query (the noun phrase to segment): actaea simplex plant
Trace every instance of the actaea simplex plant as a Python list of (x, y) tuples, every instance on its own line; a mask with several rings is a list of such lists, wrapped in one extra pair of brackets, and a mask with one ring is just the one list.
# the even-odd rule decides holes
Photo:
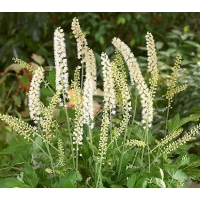
[[(139, 65), (130, 48), (118, 38), (113, 38), (112, 43), (115, 49), (115, 58), (111, 61), (105, 51), (101, 55), (101, 61), (103, 77), (103, 106), (100, 112), (94, 115), (93, 102), (97, 87), (97, 70), (94, 52), (89, 48), (88, 43), (80, 27), (78, 19), (74, 18), (72, 24), (72, 31), (76, 40), (78, 57), (80, 64), (74, 71), (74, 78), (69, 86), (69, 80), (68, 70), (67, 57), (63, 28), (57, 28), (54, 33), (54, 51), (55, 67), (45, 79), (45, 69), (41, 66), (36, 68), (17, 58), (13, 58), (14, 62), (24, 67), (33, 74), (28, 95), (28, 101), (31, 123), (26, 122), (18, 118), (0, 113), (0, 119), (7, 123), (10, 127), (26, 140), (42, 155), (43, 165), (37, 165), (33, 154), (30, 163), (32, 167), (37, 173), (38, 168), (42, 169), (46, 177), (51, 180), (51, 185), (46, 187), (184, 187), (186, 179), (192, 177), (189, 169), (192, 161), (187, 153), (179, 156), (179, 161), (175, 162), (171, 160), (172, 153), (187, 142), (194, 140), (200, 127), (200, 123), (184, 134), (182, 126), (189, 121), (197, 121), (200, 117), (199, 115), (193, 115), (182, 119), (177, 115), (169, 121), (169, 113), (174, 95), (186, 89), (187, 85), (177, 86), (181, 61), (181, 54), (177, 54), (172, 72), (167, 82), (167, 94), (161, 98), (167, 99), (166, 119), (164, 133), (159, 141), (152, 135), (151, 130), (154, 125), (154, 104), (159, 77), (155, 44), (152, 34), (147, 31), (146, 38), (146, 44), (148, 59), (148, 67), (149, 79), (147, 84), (142, 74)], [(74, 116), (66, 106), (67, 101), (73, 98), (74, 106)], [(47, 90), (46, 102), (41, 102), (41, 86)], [(135, 118), (138, 106), (141, 111), (141, 121), (136, 123)], [(195, 159), (197, 168), (200, 164), (199, 160)], [(55, 110), (59, 110), (59, 114), (54, 115)], [(42, 184), (38, 181), (37, 185), (42, 188)], [(73, 91), (73, 96), (67, 91)], [(170, 168), (170, 164), (175, 167)], [(130, 85), (128, 80), (130, 77)]]

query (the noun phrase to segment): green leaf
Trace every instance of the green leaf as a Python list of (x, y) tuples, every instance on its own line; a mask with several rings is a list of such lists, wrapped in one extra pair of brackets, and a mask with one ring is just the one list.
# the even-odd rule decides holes
[(166, 188), (166, 184), (165, 183), (162, 179), (158, 178), (153, 178), (153, 183), (154, 183), (161, 188)]
[(41, 90), (40, 90), (42, 95), (50, 97), (53, 97), (54, 95), (54, 93), (48, 88), (41, 88)]
[(170, 121), (168, 123), (168, 127), (169, 131), (173, 132), (175, 131), (182, 126), (187, 123), (191, 121), (196, 121), (200, 118), (200, 114), (192, 114), (188, 117), (186, 117), (182, 119), (181, 120), (179, 114), (177, 114), (173, 117), (175, 118), (170, 119)]
[(182, 119), (180, 121), (179, 127), (180, 127), (188, 122), (192, 121), (196, 121), (200, 118), (200, 114), (191, 114), (190, 116)]
[(180, 126), (180, 116), (181, 115), (177, 114), (173, 117), (175, 118), (170, 119), (170, 121), (168, 123), (168, 127), (169, 131), (173, 132), (179, 128)]
[(159, 50), (163, 47), (164, 43), (160, 41), (159, 41), (157, 42), (156, 43), (156, 49)]
[(120, 17), (117, 19), (117, 23), (118, 25), (123, 24), (121, 25), (125, 24), (126, 20), (124, 17)]
[(37, 185), (39, 180), (38, 179), (37, 175), (32, 166), (28, 163), (27, 164), (26, 162), (25, 167), (24, 177), (27, 183), (33, 188), (35, 188)]
[(151, 171), (151, 175), (154, 177), (159, 178), (163, 180), (164, 178), (164, 174), (163, 170), (159, 167), (158, 166), (154, 166)]
[(38, 147), (41, 147), (43, 144), (43, 142), (41, 138), (40, 137), (36, 137), (36, 138), (33, 144), (33, 150), (32, 154), (35, 154), (41, 151), (42, 150)]
[(145, 188), (147, 185), (147, 178), (145, 177), (141, 177), (143, 178), (140, 178), (137, 182), (135, 186), (135, 188)]
[(185, 43), (195, 47), (199, 48), (200, 46), (199, 44), (193, 41), (185, 41)]
[(25, 143), (26, 144), (22, 143), (13, 143), (11, 144), (7, 147), (7, 148), (0, 152), (0, 154), (14, 154), (16, 152), (22, 152), (29, 147), (29, 144)]
[(128, 176), (127, 187), (130, 188), (134, 188), (136, 182), (138, 177), (138, 176), (137, 172), (136, 174), (134, 174), (129, 177)]
[[(58, 180), (53, 186), (55, 188), (76, 188), (77, 186), (76, 182), (77, 182), (77, 172), (74, 170), (71, 170), (67, 171), (65, 175), (59, 178), (59, 182)], [(80, 176), (78, 179), (79, 180), (80, 180)]]
[(19, 181), (15, 178), (7, 178), (1, 181), (0, 182), (0, 188), (16, 188), (14, 187), (23, 188), (30, 188), (29, 186)]
[(56, 85), (55, 81), (56, 83), (55, 78), (55, 69), (53, 68), (49, 73), (47, 77), (47, 79), (51, 86), (55, 89), (56, 89)]
[(178, 181), (183, 181), (187, 180), (187, 176), (185, 172), (182, 171), (184, 170), (177, 170), (175, 173), (175, 175), (174, 173), (172, 177), (174, 177), (172, 178)]

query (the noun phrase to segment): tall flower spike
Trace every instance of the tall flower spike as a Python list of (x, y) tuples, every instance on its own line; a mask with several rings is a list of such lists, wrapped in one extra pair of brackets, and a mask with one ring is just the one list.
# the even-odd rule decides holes
[(113, 44), (118, 51), (122, 54), (129, 69), (130, 77), (132, 85), (134, 85), (134, 81), (136, 83), (136, 87), (140, 96), (141, 100), (142, 110), (142, 123), (144, 128), (145, 128), (147, 124), (150, 128), (151, 127), (153, 119), (153, 103), (151, 94), (145, 82), (138, 64), (133, 54), (128, 46), (118, 38), (113, 38), (112, 44)]
[(82, 97), (80, 85), (79, 83), (80, 79), (80, 72), (78, 68), (76, 68), (74, 75), (74, 80), (72, 82), (72, 87), (74, 94), (75, 112), (75, 117), (74, 121), (75, 125), (73, 133), (73, 144), (77, 145), (74, 147), (77, 149), (75, 149), (78, 153), (78, 146), (82, 144), (83, 134), (83, 120), (82, 103)]
[(25, 122), (20, 119), (17, 118), (12, 116), (6, 115), (0, 113), (0, 119), (4, 121), (19, 134), (24, 137), (24, 139), (30, 140), (31, 138), (31, 136), (40, 136), (36, 127), (32, 126)]
[(96, 89), (96, 64), (94, 54), (92, 50), (87, 46), (88, 44), (86, 39), (80, 27), (78, 19), (74, 18), (72, 24), (72, 29), (74, 36), (76, 39), (77, 43), (78, 59), (82, 59), (81, 62), (85, 66), (86, 72), (83, 91), (83, 123), (86, 124), (90, 125), (90, 124), (93, 119), (93, 94)]
[(152, 95), (153, 98), (156, 92), (158, 80), (159, 75), (157, 65), (157, 60), (155, 44), (153, 37), (151, 33), (147, 32), (146, 37), (146, 42), (148, 58), (148, 70), (151, 74), (151, 77), (149, 81), (150, 85), (150, 91)]
[(106, 53), (102, 53), (101, 56), (102, 63), (101, 61), (101, 63), (103, 67), (103, 71), (104, 89), (104, 108), (110, 110), (114, 115), (115, 113), (116, 103), (115, 99), (114, 82), (112, 71), (111, 65), (107, 55)]
[(40, 100), (40, 85), (44, 78), (44, 69), (42, 67), (38, 67), (35, 71), (31, 81), (29, 94), (28, 97), (28, 103), (31, 120), (32, 118), (36, 124), (38, 122), (40, 121), (40, 117), (41, 111), (43, 105), (41, 101)]
[(115, 132), (113, 139), (117, 140), (118, 137), (123, 133), (126, 128), (129, 121), (130, 117), (131, 116), (129, 112), (132, 110), (131, 103), (131, 98), (127, 83), (126, 74), (124, 67), (124, 62), (121, 55), (118, 51), (115, 52), (116, 56), (114, 60), (113, 60), (111, 64), (114, 81), (115, 88), (115, 92), (116, 102), (119, 107), (122, 111), (123, 113), (123, 117), (120, 123), (119, 127), (115, 127), (114, 134)]
[(87, 41), (83, 33), (82, 32), (81, 28), (79, 24), (79, 22), (77, 18), (74, 18), (72, 22), (72, 26), (71, 26), (74, 36), (76, 39), (77, 43), (78, 59), (81, 59), (83, 54), (82, 51), (83, 48), (88, 45)]
[[(63, 94), (64, 95), (63, 98), (68, 98), (68, 92), (67, 94), (69, 84), (68, 81), (68, 71), (67, 62), (66, 49), (64, 35), (63, 29), (62, 29), (59, 27), (55, 30), (54, 35), (54, 57), (55, 61), (56, 77), (56, 90), (60, 91), (62, 95)], [(63, 103), (61, 99), (60, 100), (60, 105), (63, 105)]]
[(54, 133), (54, 130), (56, 127), (55, 121), (53, 119), (53, 113), (54, 109), (59, 102), (60, 92), (61, 91), (56, 91), (56, 92), (53, 97), (52, 97), (50, 102), (48, 106), (49, 107), (43, 107), (42, 111), (41, 109), (42, 116), (42, 120), (41, 118), (40, 122), (44, 136), (44, 138), (48, 141), (50, 141), (56, 136), (52, 133)]
[(187, 85), (186, 84), (179, 86), (176, 87), (177, 79), (178, 81), (180, 67), (181, 63), (182, 56), (179, 52), (176, 56), (175, 63), (173, 68), (173, 72), (171, 73), (170, 78), (167, 84), (167, 92), (165, 96), (166, 96), (166, 100), (167, 98), (170, 102), (169, 107), (170, 105), (175, 94), (176, 94), (186, 89), (187, 87)]
[[(85, 52), (85, 56), (86, 74), (86, 78), (84, 82), (83, 93), (83, 123), (86, 124), (90, 125), (90, 124), (93, 119), (94, 112), (93, 103), (93, 95), (96, 88), (96, 65), (94, 55), (92, 51), (92, 50), (87, 49), (89, 50)], [(91, 125), (91, 129), (92, 127), (94, 125)]]

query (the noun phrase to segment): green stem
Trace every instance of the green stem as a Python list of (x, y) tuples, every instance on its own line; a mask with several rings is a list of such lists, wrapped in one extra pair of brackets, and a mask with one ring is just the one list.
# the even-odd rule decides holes
[[(110, 112), (110, 120), (109, 129), (111, 141), (112, 141), (112, 118), (111, 109)], [(111, 147), (113, 150), (113, 143), (111, 143)]]
[[(147, 149), (148, 153), (148, 169), (150, 174), (150, 165), (151, 167), (150, 161), (150, 157), (149, 144), (148, 139), (149, 141), (148, 137), (148, 133), (149, 129), (148, 126), (148, 122), (147, 120), (145, 129), (144, 134), (144, 141), (146, 144)], [(142, 150), (141, 159), (141, 165), (143, 165), (144, 154), (145, 146), (144, 146)]]
[(66, 101), (64, 97), (64, 92), (63, 95), (64, 107), (67, 120), (67, 125), (69, 133), (70, 140), (71, 150), (72, 155), (73, 165), (75, 167), (74, 153), (73, 146), (73, 142), (71, 132), (70, 126), (68, 112), (66, 107), (65, 109), (66, 103)]
[(119, 180), (120, 175), (121, 171), (122, 164), (124, 155), (125, 145), (127, 134), (127, 125), (124, 133), (123, 146), (120, 159), (118, 170), (117, 180)]
[(84, 65), (82, 64), (81, 77), (81, 92), (83, 88), (83, 84), (84, 70)]
[(92, 138), (92, 131), (89, 125), (88, 126), (88, 127), (89, 140), (90, 146), (94, 157), (93, 143)]
[(44, 154), (50, 159), (49, 155), (45, 152), (43, 148), (36, 143), (35, 141), (30, 138), (28, 139), (31, 140), (35, 145), (39, 147)]
[(53, 163), (53, 159), (49, 148), (49, 144), (47, 143), (45, 143), (45, 145), (47, 149), (49, 156), (50, 161), (51, 163), (51, 167), (53, 171), (53, 172), (55, 175)]
[(168, 99), (167, 113), (165, 127), (165, 131), (164, 136), (166, 136), (167, 130), (167, 125), (169, 114), (170, 104), (170, 100)]
[(132, 127), (134, 124), (134, 122), (137, 108), (137, 104), (138, 94), (136, 90), (135, 102), (134, 107), (134, 109), (132, 121)]
[(96, 188), (100, 187), (99, 186), (100, 178), (101, 173), (102, 163), (103, 158), (101, 154), (101, 156), (98, 170), (97, 175), (98, 179), (97, 177)]
[(78, 173), (78, 144), (76, 144), (76, 170)]

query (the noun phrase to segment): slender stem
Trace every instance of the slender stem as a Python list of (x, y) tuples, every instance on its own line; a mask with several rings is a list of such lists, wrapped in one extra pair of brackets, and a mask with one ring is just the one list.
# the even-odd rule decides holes
[(164, 136), (166, 136), (167, 130), (167, 125), (169, 114), (170, 104), (170, 100), (168, 99), (167, 113), (166, 119), (165, 130)]
[(77, 143), (76, 146), (76, 170), (78, 173), (78, 148), (79, 148)]
[(134, 124), (134, 122), (137, 108), (137, 104), (138, 94), (136, 90), (135, 102), (134, 107), (134, 109), (132, 121), (132, 127)]
[[(148, 168), (149, 166), (148, 170), (149, 168), (149, 174), (150, 172), (150, 165), (151, 167), (150, 162), (150, 157), (149, 144), (148, 131), (149, 131), (148, 124), (148, 120), (146, 123), (144, 134), (144, 141), (146, 144), (147, 149), (148, 153)], [(145, 146), (144, 146), (142, 150), (141, 159), (141, 165), (143, 165), (144, 154)]]
[(127, 125), (124, 133), (123, 146), (120, 159), (118, 170), (117, 180), (119, 180), (119, 178), (121, 171), (122, 164), (124, 155), (125, 145), (127, 134)]
[(96, 184), (96, 188), (100, 187), (99, 186), (100, 177), (102, 165), (102, 162), (103, 158), (101, 154), (101, 156), (99, 166), (97, 174), (98, 176)]
[(50, 159), (49, 155), (44, 151), (44, 149), (33, 140), (30, 138), (28, 139), (31, 140), (36, 146), (40, 148), (43, 153)]
[[(111, 108), (110, 111), (110, 120), (109, 129), (111, 141), (112, 141), (112, 119)], [(111, 147), (113, 150), (113, 143), (111, 143)]]
[(132, 165), (133, 166), (135, 162), (135, 160), (139, 151), (139, 147), (136, 152), (135, 156), (133, 160)]
[(89, 125), (88, 126), (88, 130), (89, 140), (91, 148), (93, 155), (94, 156), (93, 144), (92, 137), (92, 131)]
[(53, 159), (49, 148), (49, 144), (45, 142), (45, 145), (47, 149), (49, 156), (50, 161), (51, 163), (51, 167), (53, 171), (53, 172), (55, 175), (53, 163)]
[[(65, 107), (65, 112), (67, 120), (67, 125), (69, 133), (70, 141), (72, 155), (73, 165), (75, 167), (74, 152), (73, 148), (73, 144), (71, 132), (69, 120), (68, 112), (66, 108)], [(64, 107), (66, 105), (66, 101), (64, 97), (64, 92), (63, 95)]]
[(83, 84), (84, 70), (84, 65), (82, 64), (81, 77), (81, 92), (83, 88)]

